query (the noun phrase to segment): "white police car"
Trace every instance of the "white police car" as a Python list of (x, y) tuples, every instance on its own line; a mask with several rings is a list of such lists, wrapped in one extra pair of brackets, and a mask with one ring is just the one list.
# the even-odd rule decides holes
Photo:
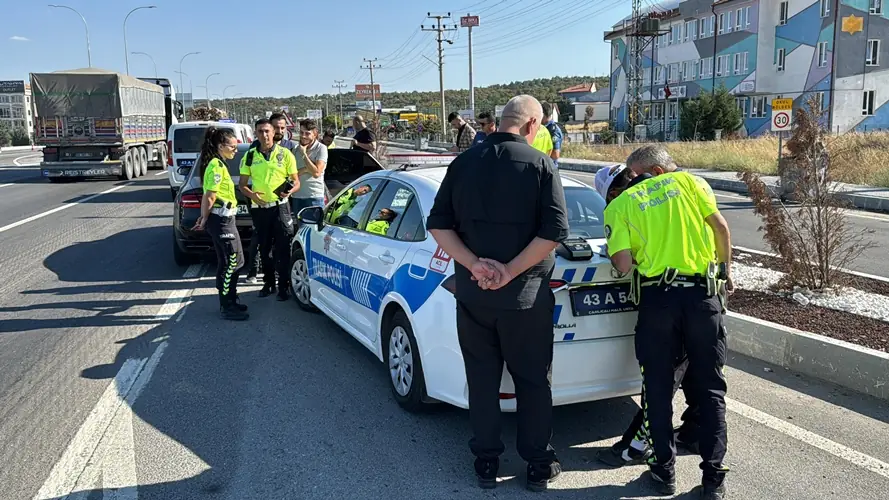
[[(383, 361), (389, 371), (392, 393), (400, 405), (408, 411), (419, 411), (427, 403), (442, 401), (464, 408), (468, 407), (467, 383), (457, 336), (454, 292), (454, 262), (425, 230), (425, 221), (447, 167), (428, 165), (421, 167), (379, 171), (360, 177), (323, 208), (305, 208), (298, 215), (304, 224), (294, 238), (292, 252), (292, 293), (302, 309), (322, 311)], [(557, 301), (553, 320), (555, 341), (552, 371), (553, 404), (560, 405), (638, 394), (642, 382), (634, 350), (635, 310), (629, 299), (628, 279), (615, 279), (609, 259), (599, 254), (605, 242), (602, 223), (603, 200), (594, 189), (562, 174), (572, 235), (581, 237), (592, 246), (593, 256), (584, 260), (569, 260), (561, 250), (551, 282)], [(513, 412), (516, 404), (512, 379), (504, 368), (501, 390), (501, 408)]]

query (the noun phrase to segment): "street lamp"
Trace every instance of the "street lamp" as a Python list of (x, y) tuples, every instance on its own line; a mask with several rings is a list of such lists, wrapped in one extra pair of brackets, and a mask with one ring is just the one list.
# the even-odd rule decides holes
[(144, 6), (135, 8), (130, 11), (126, 16), (123, 23), (124, 41), (126, 68), (126, 72), (129, 76), (128, 57), (129, 53), (127, 47), (127, 39), (126, 24), (128, 19), (130, 15), (136, 11), (144, 9), (154, 9), (157, 7), (153, 5), (149, 6)]
[(212, 107), (211, 104), (210, 100), (209, 87), (209, 80), (212, 76), (216, 76), (221, 74), (217, 72), (218, 73), (213, 73), (207, 76), (205, 80), (205, 86), (207, 95), (208, 107), (208, 108)]
[(149, 58), (154, 66), (155, 78), (159, 77), (158, 76), (157, 67), (155, 62), (152, 56), (144, 52), (131, 52), (131, 54), (136, 55), (143, 55)]
[[(182, 57), (180, 60), (179, 69), (178, 73), (180, 74), (180, 87), (183, 91), (184, 90), (182, 80), (182, 64), (185, 58), (189, 56), (189, 55), (193, 55), (200, 54), (200, 52), (190, 52)], [(194, 96), (192, 91), (192, 97), (191, 95), (193, 105), (192, 108), (194, 105)], [(190, 88), (191, 86), (191, 80), (189, 76), (190, 82)]]
[[(238, 96), (242, 96), (244, 94), (242, 93), (238, 93), (231, 97), (232, 99), (236, 99)], [(237, 112), (234, 110), (238, 109), (235, 107), (235, 104), (233, 104), (233, 113), (237, 118)]]
[(222, 92), (223, 104), (224, 110), (227, 114), (227, 106), (225, 96), (226, 90), (232, 87), (237, 86), (235, 85), (229, 85), (224, 88)]
[[(182, 86), (182, 76), (188, 77), (190, 82), (190, 100), (192, 104), (192, 109), (194, 106), (194, 99), (193, 88), (192, 83), (193, 83), (189, 75), (180, 71), (175, 71), (174, 69), (174, 73), (178, 73), (180, 76), (180, 86)], [(184, 94), (184, 88), (183, 88), (179, 91)]]
[(87, 44), (88, 56), (88, 67), (92, 68), (91, 61), (91, 55), (90, 42), (89, 29), (86, 21), (82, 14), (81, 14), (76, 10), (70, 7), (62, 5), (58, 5), (50, 4), (49, 7), (56, 8), (61, 8), (70, 10), (74, 12), (80, 16), (84, 24), (86, 31)]

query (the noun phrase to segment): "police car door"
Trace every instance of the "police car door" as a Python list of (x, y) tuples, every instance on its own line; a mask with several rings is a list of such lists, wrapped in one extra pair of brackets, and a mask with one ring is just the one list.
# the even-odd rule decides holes
[(343, 191), (325, 207), (325, 224), (321, 232), (312, 229), (306, 255), (310, 279), (311, 293), (319, 308), (335, 319), (354, 326), (350, 310), (355, 306), (354, 293), (350, 284), (352, 273), (350, 254), (348, 248), (352, 237), (370, 206), (375, 193), (382, 181), (378, 179), (370, 179)]
[[(370, 345), (376, 342), (382, 301), (387, 293), (395, 289), (393, 281), (398, 273), (406, 273), (407, 267), (403, 262), (417, 236), (418, 231), (423, 232), (421, 211), (413, 190), (403, 183), (390, 180), (382, 189), (367, 217), (363, 230), (353, 234), (350, 249), (353, 271), (351, 283), (355, 300), (360, 306), (355, 308), (355, 326), (364, 337), (363, 341)], [(409, 293), (404, 290), (395, 290), (399, 293)]]

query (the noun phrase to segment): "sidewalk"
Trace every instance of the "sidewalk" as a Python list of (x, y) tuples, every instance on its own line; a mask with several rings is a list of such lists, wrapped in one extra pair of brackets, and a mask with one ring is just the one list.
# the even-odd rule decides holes
[[(842, 183), (838, 183), (837, 197), (850, 203), (852, 207), (864, 210), (889, 213), (889, 189), (875, 187)], [(713, 189), (743, 194), (747, 194), (747, 185), (738, 178), (736, 172), (704, 169), (687, 169), (688, 171), (705, 179)], [(617, 162), (608, 162), (566, 158), (560, 158), (559, 167), (564, 170), (595, 172), (604, 166), (612, 166)], [(772, 189), (773, 196), (777, 197), (779, 183), (778, 176), (763, 176), (763, 182)], [(400, 142), (383, 142), (394, 146), (414, 148), (413, 145)], [(446, 148), (430, 147), (426, 151), (435, 152), (445, 152)]]

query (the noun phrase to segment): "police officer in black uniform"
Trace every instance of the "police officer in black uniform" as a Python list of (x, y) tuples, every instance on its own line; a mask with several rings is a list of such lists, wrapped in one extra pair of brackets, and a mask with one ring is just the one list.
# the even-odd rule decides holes
[(539, 101), (523, 94), (510, 100), (506, 105), (499, 131), (489, 136), (484, 143), (461, 153), (448, 167), (426, 225), (442, 250), (455, 260), (457, 328), (468, 384), (469, 410), (473, 436), (469, 444), (475, 457), (475, 471), (481, 488), (495, 488), (500, 456), (505, 449), (500, 437), (500, 389), (504, 361), (515, 383), (518, 409), (517, 449), (527, 463), (527, 488), (539, 492), (560, 474), (561, 468), (550, 442), (552, 431), (552, 398), (549, 374), (553, 353), (553, 313), (556, 299), (548, 284), (554, 268), (554, 248), (569, 235), (563, 187), (550, 158), (529, 146), (541, 125), (543, 114)]

